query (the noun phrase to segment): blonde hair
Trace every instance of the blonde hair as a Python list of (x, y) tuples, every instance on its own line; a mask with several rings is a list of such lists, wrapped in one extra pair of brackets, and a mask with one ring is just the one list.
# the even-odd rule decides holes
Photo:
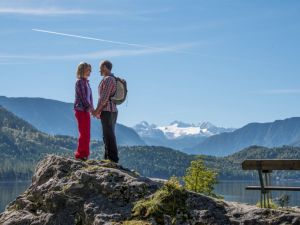
[(80, 62), (78, 66), (77, 65), (77, 70), (76, 75), (78, 79), (79, 79), (83, 78), (85, 69), (89, 67), (91, 68), (91, 65), (85, 62)]

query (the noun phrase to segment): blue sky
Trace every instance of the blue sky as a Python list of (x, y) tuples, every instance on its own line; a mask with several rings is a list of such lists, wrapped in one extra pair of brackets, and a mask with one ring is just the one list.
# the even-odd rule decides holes
[[(209, 121), (219, 126), (230, 127), (240, 127), (250, 122), (266, 122), (300, 115), (299, 97), (300, 69), (299, 63), (300, 53), (300, 1), (201, 1), (151, 0), (153, 1), (127, 0), (113, 1), (109, 0), (29, 1), (3, 0), (0, 4), (0, 27), (1, 31), (0, 58), (1, 73), (0, 78), (0, 95), (11, 97), (41, 97), (73, 103), (74, 93), (75, 73), (77, 65), (80, 61), (87, 61), (94, 67), (90, 80), (95, 100), (97, 96), (97, 87), (101, 78), (98, 72), (98, 65), (101, 60), (108, 59), (114, 63), (113, 72), (127, 80), (129, 90), (128, 101), (119, 108), (119, 123), (131, 126), (143, 120), (159, 125), (163, 125), (178, 120), (194, 123)], [(138, 44), (155, 48), (140, 47), (38, 32), (31, 29), (37, 29), (127, 43)]]

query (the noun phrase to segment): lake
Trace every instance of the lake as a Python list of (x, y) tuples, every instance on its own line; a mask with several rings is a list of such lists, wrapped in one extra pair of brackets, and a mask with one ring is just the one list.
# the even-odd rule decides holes
[[(256, 185), (260, 186), (259, 181), (220, 181), (220, 183), (215, 186), (215, 192), (223, 196), (225, 200), (252, 204), (256, 204), (260, 199), (260, 191), (249, 190), (245, 190), (245, 187), (249, 185)], [(300, 206), (300, 192), (291, 191), (285, 192), (287, 191), (272, 191), (272, 199), (274, 199), (281, 196), (282, 194), (286, 194), (290, 196), (289, 206)], [(272, 185), (281, 186), (300, 186), (300, 180), (299, 182), (293, 181), (278, 181), (274, 182), (273, 180)]]
[(28, 188), (31, 183), (31, 181), (25, 181), (23, 182), (0, 182), (0, 212), (4, 211), (6, 205), (10, 202), (14, 200), (15, 200), (16, 197), (22, 193)]
[[(260, 197), (259, 191), (253, 191), (245, 190), (245, 186), (252, 185), (257, 185), (259, 182), (251, 181), (220, 181), (215, 187), (215, 192), (220, 195), (224, 196), (224, 199), (228, 201), (233, 201), (246, 203), (255, 204), (259, 201)], [(0, 182), (0, 212), (4, 211), (5, 207), (8, 203), (12, 201), (19, 195), (25, 191), (30, 185), (31, 181), (25, 181), (23, 182)], [(272, 197), (274, 198), (279, 196), (283, 193), (290, 195), (290, 206), (300, 206), (300, 192), (272, 192)], [(295, 186), (300, 186), (300, 182), (293, 182), (281, 181), (283, 182), (273, 183), (274, 185)]]

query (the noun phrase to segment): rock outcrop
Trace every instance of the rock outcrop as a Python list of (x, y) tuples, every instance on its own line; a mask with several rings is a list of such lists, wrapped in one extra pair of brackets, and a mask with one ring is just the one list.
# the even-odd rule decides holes
[[(259, 225), (300, 224), (300, 213), (298, 212), (263, 209), (243, 204), (222, 201), (182, 189), (170, 192), (169, 198), (158, 200), (160, 194), (155, 193), (164, 192), (171, 189), (160, 181), (142, 177), (137, 173), (112, 162), (91, 160), (84, 162), (53, 155), (49, 155), (38, 164), (30, 187), (14, 201), (7, 206), (5, 211), (0, 216), (0, 225), (88, 225), (113, 224), (186, 224), (209, 225)], [(134, 212), (139, 202), (144, 202), (138, 212)], [(166, 203), (174, 200), (174, 204), (167, 209)], [(161, 212), (155, 215), (155, 210)], [(149, 207), (149, 212), (145, 207)]]

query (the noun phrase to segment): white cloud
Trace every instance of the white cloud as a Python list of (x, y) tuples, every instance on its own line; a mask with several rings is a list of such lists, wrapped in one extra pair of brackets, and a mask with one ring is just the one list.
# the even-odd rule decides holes
[(82, 14), (87, 14), (91, 13), (93, 12), (84, 10), (76, 9), (72, 9), (52, 8), (17, 8), (3, 7), (1, 8), (0, 9), (0, 14), (12, 14), (31, 15), (39, 16), (52, 15), (63, 15)]
[[(12, 59), (35, 60), (79, 60), (92, 59), (111, 58), (118, 57), (135, 56), (142, 55), (163, 53), (170, 52), (176, 53), (183, 54), (195, 55), (197, 53), (188, 52), (183, 50), (200, 44), (198, 42), (192, 43), (186, 43), (169, 46), (157, 47), (139, 44), (109, 40), (77, 35), (56, 32), (52, 31), (34, 29), (32, 30), (53, 35), (67, 36), (67, 37), (83, 39), (93, 41), (98, 41), (118, 45), (126, 46), (127, 49), (115, 49), (84, 53), (68, 54), (56, 54), (52, 55), (39, 53), (25, 54), (0, 54), (0, 59), (10, 60)], [(128, 47), (133, 48), (129, 50)]]
[(0, 59), (13, 60), (19, 59), (26, 60), (74, 60), (97, 59), (108, 58), (123, 57), (143, 55), (163, 53), (176, 51), (186, 46), (184, 45), (179, 45), (177, 46), (171, 46), (166, 48), (156, 49), (145, 49), (147, 48), (129, 50), (123, 49), (106, 50), (94, 52), (85, 53), (71, 54), (47, 55), (48, 54), (14, 54), (16, 55), (8, 54), (0, 54)]
[(137, 18), (149, 15), (161, 14), (169, 11), (169, 9), (150, 10), (146, 11), (141, 11), (115, 10), (111, 10), (107, 9), (103, 10), (98, 10), (92, 9), (94, 10), (80, 9), (65, 8), (55, 7), (45, 7), (41, 8), (31, 7), (1, 7), (0, 5), (0, 14), (32, 15), (33, 16), (44, 16), (67, 15), (77, 15), (92, 14), (106, 16), (123, 16), (130, 18), (130, 17)]
[(0, 62), (0, 65), (17, 65), (30, 64), (29, 62)]
[(68, 60), (79, 59), (77, 60), (84, 59), (93, 59), (110, 58), (121, 57), (132, 56), (145, 55), (149, 54), (160, 53), (168, 51), (168, 50), (149, 49), (145, 49), (129, 50), (116, 49), (114, 50), (106, 50), (102, 51), (94, 52), (79, 54), (62, 55), (54, 56), (45, 56), (45, 59), (51, 59)]

